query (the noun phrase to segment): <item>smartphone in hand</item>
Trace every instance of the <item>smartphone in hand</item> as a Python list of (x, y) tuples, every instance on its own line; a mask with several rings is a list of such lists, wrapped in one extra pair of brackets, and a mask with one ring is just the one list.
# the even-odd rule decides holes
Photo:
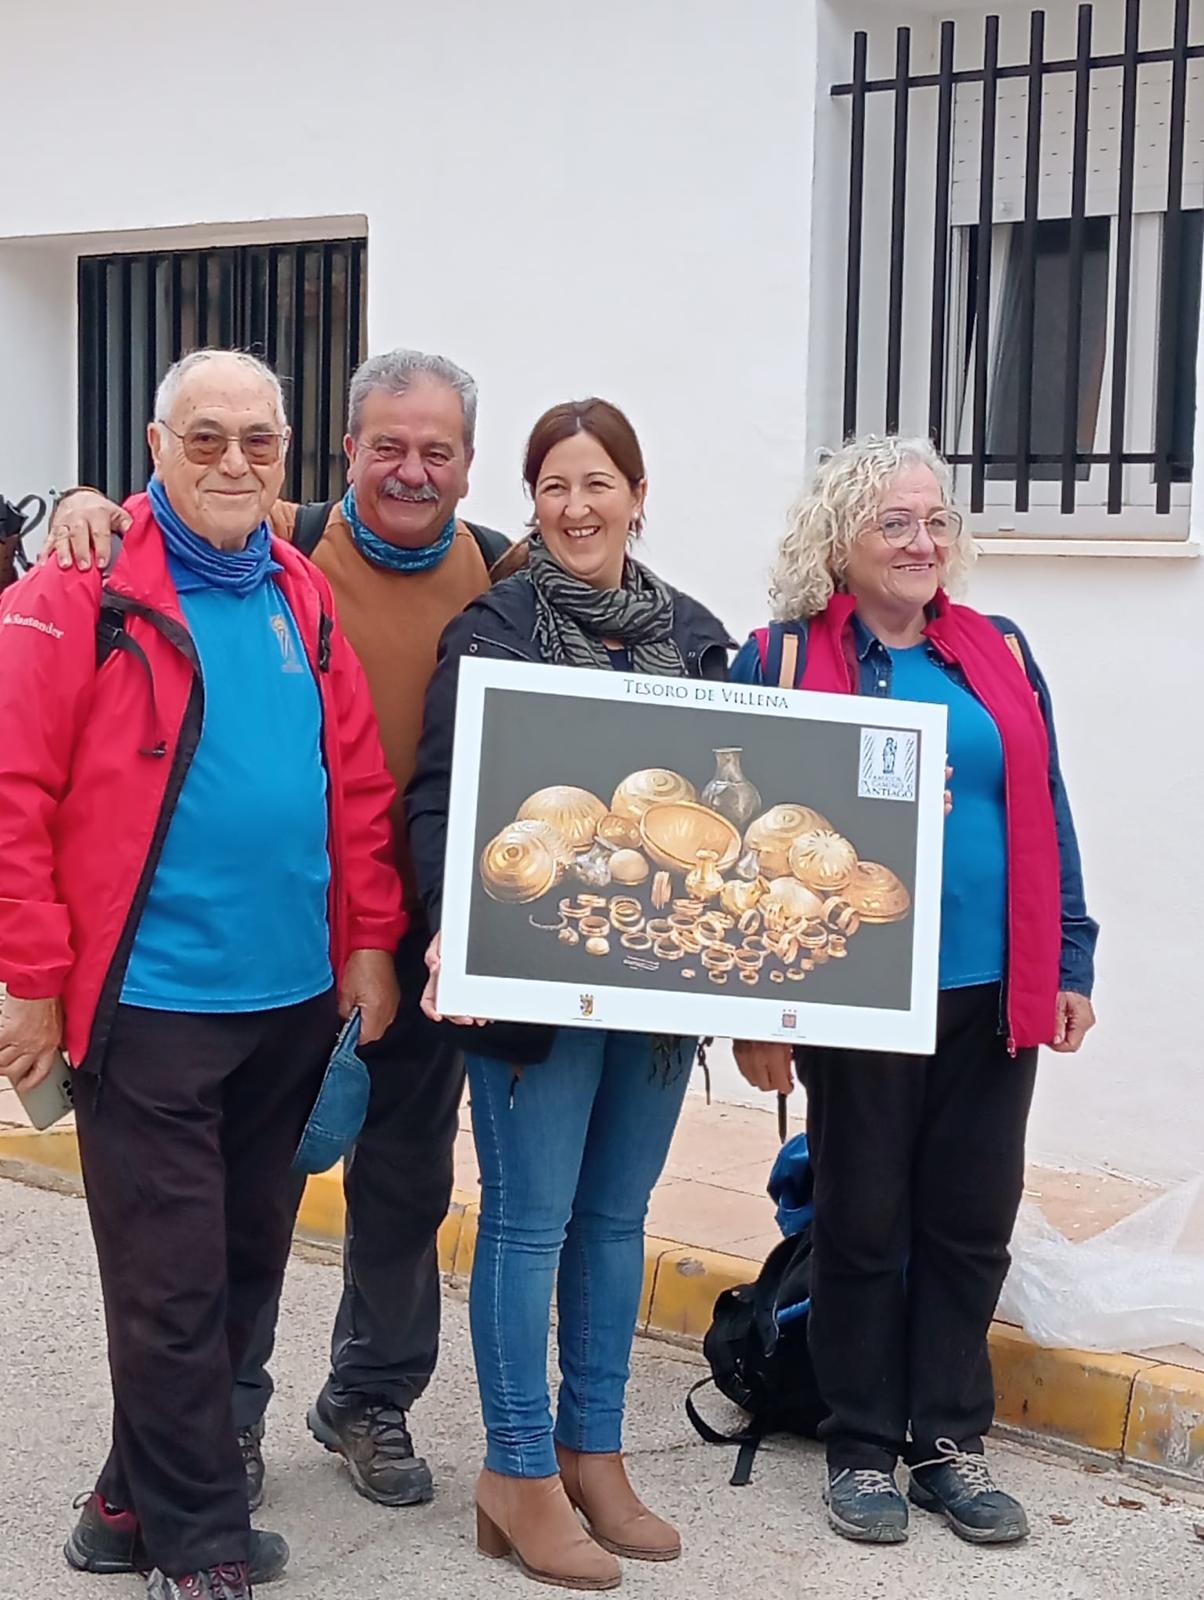
[(73, 1072), (62, 1053), (58, 1052), (52, 1069), (39, 1085), (30, 1090), (16, 1090), (17, 1094), (34, 1128), (42, 1132), (54, 1125), (73, 1110)]

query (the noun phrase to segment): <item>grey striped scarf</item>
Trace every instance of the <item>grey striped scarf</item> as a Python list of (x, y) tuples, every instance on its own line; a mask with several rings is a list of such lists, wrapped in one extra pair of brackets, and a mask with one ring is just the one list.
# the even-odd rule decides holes
[(634, 671), (651, 675), (684, 676), (687, 669), (673, 637), (674, 606), (672, 593), (662, 581), (633, 559), (626, 559), (622, 589), (597, 589), (567, 573), (553, 558), (538, 535), (530, 538), (528, 572), (535, 591), (537, 605), (536, 636), (542, 658), (549, 663), (582, 667), (610, 668), (612, 664), (602, 640), (614, 640), (629, 651)]

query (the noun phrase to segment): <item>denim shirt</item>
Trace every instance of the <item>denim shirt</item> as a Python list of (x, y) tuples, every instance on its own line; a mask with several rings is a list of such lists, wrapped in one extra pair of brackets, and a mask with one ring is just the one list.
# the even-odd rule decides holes
[[(1059, 989), (1090, 997), (1094, 981), (1094, 957), (1099, 925), (1087, 914), (1080, 854), (1071, 811), (1060, 767), (1049, 689), (1019, 628), (1003, 617), (990, 618), (1004, 632), (1015, 634), (1020, 644), (1028, 676), (1045, 721), (1050, 749), (1049, 785), (1054, 812), (1060, 867), (1062, 930)], [(889, 651), (857, 617), (853, 616), (854, 642), (859, 665), (859, 694), (888, 698), (891, 693), (892, 664)], [(733, 660), (730, 675), (732, 682), (762, 686), (764, 679), (757, 638), (751, 636)], [(959, 668), (932, 651), (942, 667), (967, 688)], [(799, 625), (801, 646), (798, 673), (801, 678), (806, 642), (805, 625)]]

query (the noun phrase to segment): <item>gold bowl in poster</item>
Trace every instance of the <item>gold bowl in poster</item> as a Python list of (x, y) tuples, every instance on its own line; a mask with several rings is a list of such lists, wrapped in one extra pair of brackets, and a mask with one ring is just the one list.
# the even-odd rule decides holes
[(844, 890), (857, 863), (857, 856), (853, 846), (841, 835), (828, 828), (804, 833), (797, 837), (790, 847), (788, 858), (789, 871), (802, 883), (819, 894), (830, 895)]
[(782, 876), (771, 881), (767, 891), (759, 902), (759, 908), (765, 917), (766, 925), (780, 931), (789, 925), (799, 922), (819, 919), (823, 912), (823, 902), (819, 896), (792, 876)]
[(563, 871), (573, 864), (575, 853), (566, 836), (550, 822), (540, 818), (530, 818), (517, 821), (512, 825), (513, 831), (532, 834), (542, 839), (556, 860), (559, 868)]
[(740, 853), (741, 839), (737, 828), (720, 814), (694, 801), (683, 800), (650, 806), (641, 817), (641, 836), (646, 853), (659, 865), (683, 873), (694, 869), (704, 851), (713, 854), (717, 870), (723, 872), (736, 861)]
[(485, 847), (480, 860), (480, 875), (485, 890), (494, 900), (520, 904), (538, 899), (556, 885), (561, 869), (546, 839), (535, 833), (512, 826), (503, 830)]
[(611, 804), (611, 812), (639, 823), (650, 806), (673, 802), (694, 802), (698, 797), (693, 785), (681, 775), (668, 769), (652, 768), (633, 772), (621, 782), (615, 791)]
[(761, 874), (770, 878), (784, 876), (790, 872), (789, 851), (795, 839), (807, 832), (831, 829), (831, 825), (823, 815), (809, 807), (793, 803), (783, 803), (772, 807), (749, 825), (745, 835), (745, 845), (757, 853)]
[(848, 884), (842, 892), (845, 899), (859, 914), (863, 922), (884, 924), (902, 920), (910, 910), (910, 895), (895, 873), (879, 863), (858, 860)]
[(537, 820), (549, 823), (565, 838), (574, 852), (586, 850), (593, 844), (598, 825), (607, 813), (607, 808), (597, 796), (582, 788), (565, 785), (553, 785), (540, 790), (528, 797), (518, 811), (518, 821)]

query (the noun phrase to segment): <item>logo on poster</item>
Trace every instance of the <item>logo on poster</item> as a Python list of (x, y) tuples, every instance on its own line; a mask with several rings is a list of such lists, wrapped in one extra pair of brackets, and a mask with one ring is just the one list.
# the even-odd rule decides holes
[(594, 1014), (594, 997), (592, 994), (584, 993), (579, 996), (580, 1015), (584, 1018), (592, 1018)]
[(797, 1029), (797, 1012), (793, 1010), (786, 1010), (782, 1012), (781, 1022), (783, 1027), (787, 1029)]
[(913, 802), (916, 797), (916, 780), (918, 736), (914, 731), (863, 728), (861, 732), (858, 780), (858, 795), (863, 798)]

